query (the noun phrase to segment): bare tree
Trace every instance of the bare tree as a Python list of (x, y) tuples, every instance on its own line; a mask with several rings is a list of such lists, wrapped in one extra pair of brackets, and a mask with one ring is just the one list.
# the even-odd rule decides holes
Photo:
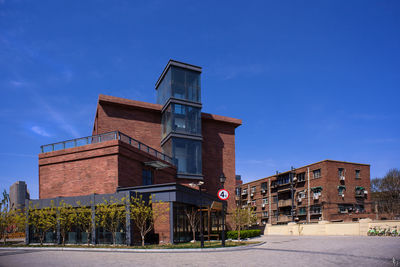
[(193, 207), (191, 208), (185, 208), (184, 211), (192, 230), (193, 238), (192, 242), (195, 242), (196, 240), (195, 235), (197, 227), (200, 221), (199, 217), (199, 213), (197, 209), (198, 208)]
[(373, 200), (377, 203), (378, 208), (378, 212), (382, 214), (386, 214), (393, 219), (400, 214), (400, 169), (390, 169), (387, 173), (383, 178), (376, 178), (371, 181), (371, 189), (372, 193), (371, 196)]

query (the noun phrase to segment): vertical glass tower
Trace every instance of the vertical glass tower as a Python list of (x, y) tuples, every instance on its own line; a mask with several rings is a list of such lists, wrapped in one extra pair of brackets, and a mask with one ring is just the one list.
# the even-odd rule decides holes
[(178, 169), (178, 178), (202, 179), (202, 154), (201, 149), (202, 145), (201, 124), (201, 110), (202, 106), (201, 101), (201, 67), (170, 60), (161, 75), (156, 84), (157, 96), (157, 103), (163, 105), (162, 114), (162, 122), (161, 145), (165, 153), (174, 158)]

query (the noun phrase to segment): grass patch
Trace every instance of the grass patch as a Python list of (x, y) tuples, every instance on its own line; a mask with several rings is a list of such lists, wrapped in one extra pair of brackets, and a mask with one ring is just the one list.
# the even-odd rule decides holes
[[(49, 244), (47, 245), (28, 245), (12, 243), (7, 242), (6, 246), (1, 243), (0, 247), (39, 247), (47, 248), (51, 247), (70, 248), (105, 248), (138, 249), (189, 249), (200, 248), (201, 246), (200, 242), (190, 243), (167, 244), (161, 245), (157, 244), (157, 245), (133, 246), (118, 245), (114, 246), (110, 245), (89, 245), (91, 246), (83, 245), (64, 245), (66, 246)], [(245, 241), (241, 242), (227, 241), (226, 240), (225, 247), (232, 247), (243, 246), (251, 244), (257, 244), (261, 242), (251, 242)], [(221, 245), (221, 241), (204, 241), (204, 248), (218, 248), (222, 247)]]

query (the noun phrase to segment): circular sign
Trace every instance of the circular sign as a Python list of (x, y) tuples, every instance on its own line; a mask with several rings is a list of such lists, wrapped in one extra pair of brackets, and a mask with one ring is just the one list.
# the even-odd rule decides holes
[(229, 197), (229, 192), (225, 189), (220, 189), (217, 194), (219, 199), (222, 200), (227, 200)]

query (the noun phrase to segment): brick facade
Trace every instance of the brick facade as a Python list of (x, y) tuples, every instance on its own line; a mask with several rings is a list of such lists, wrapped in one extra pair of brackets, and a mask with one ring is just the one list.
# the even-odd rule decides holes
[[(93, 134), (99, 134), (108, 132), (118, 130), (156, 149), (161, 151), (161, 105), (153, 104), (110, 96), (100, 95), (93, 130)], [(235, 185), (235, 128), (241, 125), (241, 120), (206, 113), (202, 113), (202, 134), (203, 138), (202, 147), (202, 170), (204, 178), (204, 187), (209, 194), (216, 194), (221, 186), (219, 182), (219, 178), (223, 171), (226, 177), (225, 188), (229, 190), (233, 196)], [(176, 181), (185, 185), (196, 181), (185, 179), (177, 179)], [(233, 206), (235, 198), (231, 197), (228, 201), (228, 207)]]
[[(298, 168), (292, 170), (244, 184), (240, 186), (240, 195), (236, 195), (236, 204), (244, 206), (250, 205), (255, 208), (259, 223), (283, 224), (292, 221), (291, 211), (292, 209), (292, 198), (295, 212), (294, 220), (298, 222), (315, 222), (320, 220), (335, 221), (348, 221), (357, 220), (363, 218), (372, 218), (370, 196), (370, 165), (328, 160), (319, 162)], [(290, 175), (297, 178), (292, 184), (290, 181)], [(356, 196), (356, 188), (360, 189), (361, 195)], [(344, 189), (343, 194), (339, 194), (339, 187)], [(343, 169), (343, 174), (339, 176), (339, 169)], [(314, 198), (314, 193), (318, 194), (318, 190), (322, 193)], [(265, 191), (262, 190), (262, 184), (265, 184)], [(281, 178), (281, 183), (277, 184), (278, 178)], [(286, 182), (285, 177), (289, 177), (289, 181)], [(293, 183), (293, 199), (291, 187)], [(359, 178), (356, 178), (356, 170), (358, 173)], [(308, 173), (310, 178), (308, 187)], [(304, 192), (303, 198), (300, 192)], [(342, 211), (338, 210), (342, 206)], [(320, 174), (318, 178), (318, 169)], [(344, 176), (341, 180), (340, 176)], [(367, 190), (367, 194), (363, 193)]]
[[(147, 161), (157, 160), (153, 156), (137, 149), (119, 140), (113, 140), (100, 143), (92, 144), (74, 148), (39, 154), (39, 199), (50, 198), (61, 196), (65, 197), (72, 196), (80, 196), (94, 193), (101, 194), (108, 194), (116, 192), (117, 187), (129, 187), (142, 185), (142, 171), (145, 167), (143, 163)], [(155, 183), (167, 183), (175, 181), (176, 171), (176, 167), (171, 167), (160, 170), (153, 170), (154, 180)]]

